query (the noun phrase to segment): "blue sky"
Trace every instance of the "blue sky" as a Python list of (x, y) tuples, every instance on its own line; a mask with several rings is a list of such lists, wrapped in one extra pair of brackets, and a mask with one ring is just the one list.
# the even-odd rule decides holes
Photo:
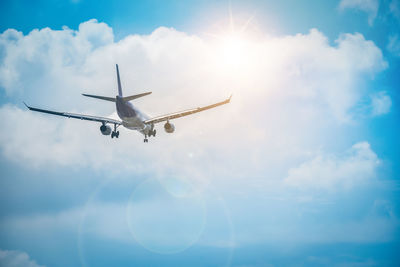
[[(0, 266), (399, 266), (400, 213), (399, 184), (400, 143), (399, 138), (400, 4), (399, 0), (271, 1), (34, 1), (15, 1), (0, 2), (0, 116), (3, 126), (0, 136)], [(102, 136), (96, 123), (77, 121), (31, 113), (23, 106), (22, 100), (39, 107), (111, 117), (117, 116), (113, 105), (80, 97), (83, 92), (112, 96), (116, 91), (115, 64), (119, 63), (124, 94), (133, 94), (151, 90), (152, 95), (134, 102), (142, 111), (154, 116), (212, 102), (233, 94), (232, 102), (227, 106), (175, 121), (176, 133), (167, 135), (159, 124), (157, 137), (145, 145), (139, 133), (121, 129), (120, 140)]]

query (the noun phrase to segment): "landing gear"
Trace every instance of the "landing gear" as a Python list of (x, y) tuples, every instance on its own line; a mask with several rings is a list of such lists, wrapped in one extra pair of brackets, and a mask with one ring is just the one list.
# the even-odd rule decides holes
[(151, 136), (155, 137), (156, 135), (156, 129), (154, 129), (154, 124), (151, 124), (151, 127), (148, 133), (149, 138)]
[(149, 138), (151, 136), (155, 137), (156, 135), (156, 130), (155, 129), (150, 131), (149, 132)]
[(149, 129), (147, 134), (145, 134), (144, 143), (148, 143), (148, 138), (146, 137), (151, 137), (151, 136), (155, 137), (156, 135), (156, 130), (154, 128), (154, 124), (152, 124), (150, 130)]
[(111, 138), (115, 138), (114, 137), (118, 138), (119, 136), (119, 131), (113, 131), (111, 134)]
[(114, 124), (114, 130), (111, 134), (111, 138), (115, 138), (114, 137), (118, 138), (119, 136), (119, 131), (117, 131), (117, 124)]

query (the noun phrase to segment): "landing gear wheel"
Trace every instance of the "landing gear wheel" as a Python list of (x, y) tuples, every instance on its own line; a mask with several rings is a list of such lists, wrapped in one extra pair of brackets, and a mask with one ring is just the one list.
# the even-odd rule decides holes
[(117, 131), (117, 124), (114, 124), (114, 129), (111, 134), (111, 138), (115, 138), (114, 137), (118, 138), (119, 136), (119, 131)]
[(157, 136), (156, 135), (156, 130), (154, 130), (153, 133), (153, 137)]
[(113, 137), (118, 138), (119, 136), (119, 131), (113, 131), (111, 134), (111, 138), (115, 138)]

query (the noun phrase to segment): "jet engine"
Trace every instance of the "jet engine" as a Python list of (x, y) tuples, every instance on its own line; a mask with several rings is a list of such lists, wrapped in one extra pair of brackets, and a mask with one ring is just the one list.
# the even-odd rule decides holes
[(104, 135), (110, 135), (112, 130), (110, 126), (104, 125), (103, 124), (100, 128), (101, 133)]
[(174, 125), (171, 123), (167, 122), (164, 126), (165, 131), (168, 133), (173, 133), (175, 129)]

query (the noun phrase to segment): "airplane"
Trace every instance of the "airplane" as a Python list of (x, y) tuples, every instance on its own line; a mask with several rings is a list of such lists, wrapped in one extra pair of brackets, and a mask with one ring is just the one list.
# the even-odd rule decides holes
[[(110, 97), (87, 94), (81, 94), (84, 96), (112, 102), (115, 102), (118, 115), (121, 120), (117, 120), (109, 118), (88, 115), (63, 112), (42, 109), (29, 106), (24, 102), (25, 105), (29, 110), (39, 112), (55, 115), (84, 120), (99, 122), (101, 123), (100, 130), (103, 135), (111, 135), (111, 138), (119, 138), (119, 131), (116, 130), (121, 125), (128, 129), (138, 131), (144, 135), (144, 142), (147, 143), (149, 139), (146, 137), (156, 136), (156, 129), (154, 129), (154, 124), (166, 121), (164, 125), (164, 130), (168, 133), (173, 133), (175, 130), (175, 126), (169, 121), (171, 120), (203, 111), (222, 105), (230, 103), (232, 95), (224, 101), (218, 102), (207, 106), (199, 107), (182, 111), (159, 116), (151, 118), (133, 106), (130, 101), (150, 94), (153, 92), (147, 92), (129, 96), (123, 96), (119, 72), (118, 64), (116, 64), (117, 83), (118, 89), (118, 95), (115, 97)], [(114, 125), (113, 130), (108, 124)]]

